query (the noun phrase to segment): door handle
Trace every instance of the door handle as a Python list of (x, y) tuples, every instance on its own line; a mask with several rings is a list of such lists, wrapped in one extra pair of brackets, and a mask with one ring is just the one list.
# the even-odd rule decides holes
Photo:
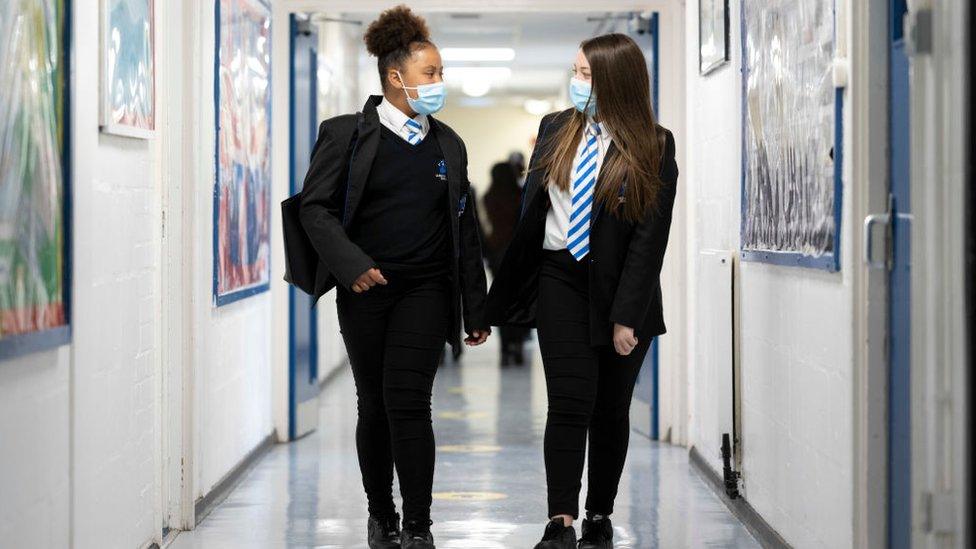
[[(893, 220), (901, 216), (895, 212), (895, 204), (893, 195), (889, 193), (887, 203), (887, 211), (882, 214), (872, 214), (865, 217), (863, 235), (863, 261), (870, 268), (891, 270), (892, 266), (892, 258)], [(874, 224), (883, 224), (885, 228), (884, 236), (885, 250), (883, 260), (879, 261), (874, 260), (872, 231)]]
[(891, 216), (887, 214), (872, 214), (864, 218), (864, 264), (873, 269), (888, 269), (888, 263), (887, 258), (882, 261), (874, 261), (874, 240), (872, 236), (871, 230), (876, 224), (881, 223), (888, 225), (891, 221)]

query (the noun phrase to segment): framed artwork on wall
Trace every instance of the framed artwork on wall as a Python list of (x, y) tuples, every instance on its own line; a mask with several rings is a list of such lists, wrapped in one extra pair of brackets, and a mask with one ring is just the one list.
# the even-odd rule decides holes
[(701, 75), (705, 75), (725, 64), (730, 60), (729, 36), (730, 21), (728, 0), (699, 0), (699, 69)]
[(0, 100), (0, 360), (62, 345), (70, 340), (69, 308), (70, 304), (70, 219), (69, 210), (70, 156), (68, 39), (70, 6), (67, 0), (4, 0), (0, 5), (0, 79), (4, 87)]
[(742, 108), (742, 191), (740, 239), (742, 260), (835, 271), (840, 269), (840, 225), (841, 219), (843, 130), (842, 125), (843, 89), (834, 87), (832, 75), (835, 39), (834, 0), (742, 0), (743, 103)]
[(102, 0), (101, 64), (102, 68), (100, 121), (102, 132), (131, 137), (148, 138), (152, 136), (155, 126), (154, 0)]
[(216, 0), (215, 104), (216, 144), (216, 168), (213, 204), (213, 251), (214, 261), (213, 292), (215, 305), (220, 306), (267, 290), (270, 286), (271, 160), (271, 10), (262, 0)]

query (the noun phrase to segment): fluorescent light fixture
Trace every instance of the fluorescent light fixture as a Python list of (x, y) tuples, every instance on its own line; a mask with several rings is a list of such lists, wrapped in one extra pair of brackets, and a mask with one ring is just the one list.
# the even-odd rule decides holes
[(462, 92), (469, 97), (480, 97), (485, 95), (490, 91), (491, 87), (490, 81), (482, 79), (465, 79), (462, 85)]
[(552, 102), (548, 100), (530, 99), (526, 99), (523, 105), (525, 111), (532, 115), (536, 115), (537, 116), (545, 114), (552, 110)]
[(508, 67), (447, 67), (445, 70), (445, 79), (455, 81), (474, 79), (482, 79), (493, 83), (496, 82), (506, 80), (511, 77), (511, 69)]
[(515, 51), (511, 48), (484, 48), (462, 47), (446, 47), (440, 50), (441, 56), (444, 61), (484, 62), (512, 61), (515, 56)]

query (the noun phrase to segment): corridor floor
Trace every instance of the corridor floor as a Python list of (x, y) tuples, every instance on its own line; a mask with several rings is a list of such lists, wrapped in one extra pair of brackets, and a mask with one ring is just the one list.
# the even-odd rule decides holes
[[(459, 366), (446, 363), (438, 373), (434, 390), (434, 425), (438, 449), (434, 490), (433, 531), (438, 548), (531, 548), (540, 537), (546, 521), (542, 441), (546, 413), (545, 386), (538, 352), (534, 353), (532, 367), (499, 369), (496, 360), (497, 346), (488, 343), (483, 348), (467, 349)], [(277, 444), (247, 475), (238, 486), (194, 531), (180, 533), (170, 547), (177, 549), (202, 548), (364, 548), (366, 510), (354, 444), (356, 409), (352, 376), (345, 370), (323, 390), (319, 430), (292, 444)], [(687, 449), (655, 443), (634, 432), (614, 514), (615, 547), (642, 548), (760, 547), (754, 539), (701, 480), (689, 463)]]

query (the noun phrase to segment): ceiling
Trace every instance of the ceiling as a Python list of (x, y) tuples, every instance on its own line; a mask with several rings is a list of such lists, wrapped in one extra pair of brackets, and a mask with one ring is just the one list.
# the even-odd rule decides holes
[[(514, 60), (505, 62), (445, 62), (452, 99), (474, 106), (504, 102), (520, 105), (525, 99), (542, 99), (557, 102), (565, 98), (565, 89), (579, 44), (583, 39), (599, 34), (616, 31), (626, 31), (629, 13), (587, 12), (563, 13), (542, 12), (460, 13), (437, 12), (424, 15), (431, 29), (434, 41), (441, 49), (451, 47), (475, 47), (512, 48), (515, 52)], [(451, 67), (510, 67), (511, 77), (492, 79), (490, 91), (482, 97), (466, 97), (461, 91), (461, 78), (450, 78)], [(363, 28), (379, 14), (374, 13), (345, 13), (344, 18), (362, 21)], [(361, 71), (375, 71), (375, 59), (362, 50), (360, 57)]]

